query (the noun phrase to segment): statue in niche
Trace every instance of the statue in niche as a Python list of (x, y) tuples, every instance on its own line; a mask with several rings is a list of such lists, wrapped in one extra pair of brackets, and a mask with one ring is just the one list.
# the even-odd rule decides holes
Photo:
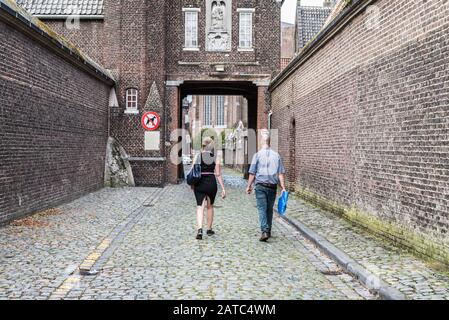
[(211, 29), (215, 31), (226, 31), (225, 21), (226, 9), (226, 5), (224, 1), (213, 1), (212, 3), (211, 18)]
[(206, 51), (231, 51), (231, 37), (232, 23), (229, 11), (232, 6), (232, 0), (207, 0), (207, 6), (206, 13), (207, 11), (206, 32)]

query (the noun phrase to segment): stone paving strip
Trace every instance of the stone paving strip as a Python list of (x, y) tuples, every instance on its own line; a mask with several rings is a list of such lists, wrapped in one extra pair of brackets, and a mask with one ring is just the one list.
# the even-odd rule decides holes
[(317, 246), (320, 250), (330, 257), (344, 270), (358, 279), (362, 284), (376, 292), (382, 299), (389, 300), (407, 300), (407, 297), (394, 287), (390, 286), (377, 276), (371, 273), (348, 255), (324, 238), (303, 224), (298, 221), (290, 219), (285, 216), (281, 216), (282, 219), (297, 230), (307, 239)]
[(419, 299), (449, 300), (449, 274), (446, 270), (432, 268), (429, 264), (404, 250), (395, 246), (379, 237), (368, 233), (361, 228), (338, 216), (307, 204), (296, 197), (290, 197), (287, 215), (288, 218), (302, 223), (323, 237), (350, 256), (367, 270), (401, 292), (409, 299)]
[(168, 189), (166, 188), (160, 188), (159, 190), (150, 196), (144, 201), (143, 206), (146, 207), (151, 207), (155, 205), (163, 195), (163, 194), (167, 192)]
[(48, 299), (59, 287), (69, 288), (75, 286), (78, 281), (76, 274), (77, 268), (92, 252), (100, 246), (119, 222), (124, 220), (131, 212), (140, 207), (145, 200), (160, 189), (156, 188), (128, 188), (114, 189), (106, 188), (59, 207), (16, 222), (12, 225), (0, 228), (0, 299)]
[[(126, 235), (132, 228), (142, 217), (145, 212), (142, 207), (139, 207), (131, 212), (128, 217), (127, 217), (116, 226), (107, 237), (103, 239), (96, 249), (91, 252), (78, 267), (78, 272), (69, 276), (51, 295), (49, 299), (63, 299), (70, 295), (71, 290), (77, 288), (83, 275), (89, 276), (101, 271), (104, 263), (112, 254), (119, 245)], [(166, 192), (172, 188), (168, 187), (152, 192), (151, 195), (141, 204), (144, 206), (150, 206), (154, 203)]]

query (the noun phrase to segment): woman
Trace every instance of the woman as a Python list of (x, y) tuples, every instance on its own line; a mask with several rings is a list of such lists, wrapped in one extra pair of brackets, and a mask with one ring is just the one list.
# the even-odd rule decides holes
[[(214, 214), (214, 210), (213, 206), (217, 192), (217, 179), (221, 187), (222, 191), (221, 195), (224, 200), (226, 194), (221, 173), (221, 166), (214, 149), (214, 142), (209, 136), (203, 140), (201, 154), (197, 157), (193, 163), (201, 163), (201, 178), (198, 184), (193, 187), (194, 192), (197, 204), (197, 220), (198, 230), (196, 239), (200, 241), (203, 237), (203, 223), (205, 206), (207, 209), (207, 235), (211, 236), (216, 233), (212, 229)], [(198, 157), (200, 157), (200, 162), (198, 161)]]

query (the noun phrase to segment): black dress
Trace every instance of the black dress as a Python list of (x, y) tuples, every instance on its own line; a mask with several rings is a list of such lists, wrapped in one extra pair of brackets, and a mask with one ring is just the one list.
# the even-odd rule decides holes
[(202, 205), (205, 198), (208, 197), (210, 200), (211, 204), (214, 204), (215, 198), (218, 190), (217, 185), (217, 181), (215, 175), (214, 176), (216, 161), (216, 157), (213, 153), (207, 152), (202, 152), (200, 156), (201, 158), (201, 170), (202, 176), (198, 184), (194, 188), (194, 192), (196, 200), (198, 206)]

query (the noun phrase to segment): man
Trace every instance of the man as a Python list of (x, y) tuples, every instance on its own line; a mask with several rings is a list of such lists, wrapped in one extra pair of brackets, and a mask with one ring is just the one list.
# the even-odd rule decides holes
[(279, 183), (283, 191), (285, 191), (285, 170), (280, 155), (271, 149), (270, 144), (269, 130), (263, 130), (261, 134), (261, 150), (254, 155), (249, 171), (249, 177), (247, 189), (248, 194), (252, 194), (253, 185), (254, 181), (256, 186), (255, 189), (257, 205), (262, 234), (260, 241), (265, 242), (271, 237), (271, 233), (273, 214), (273, 208), (275, 203), (277, 192), (277, 187)]

